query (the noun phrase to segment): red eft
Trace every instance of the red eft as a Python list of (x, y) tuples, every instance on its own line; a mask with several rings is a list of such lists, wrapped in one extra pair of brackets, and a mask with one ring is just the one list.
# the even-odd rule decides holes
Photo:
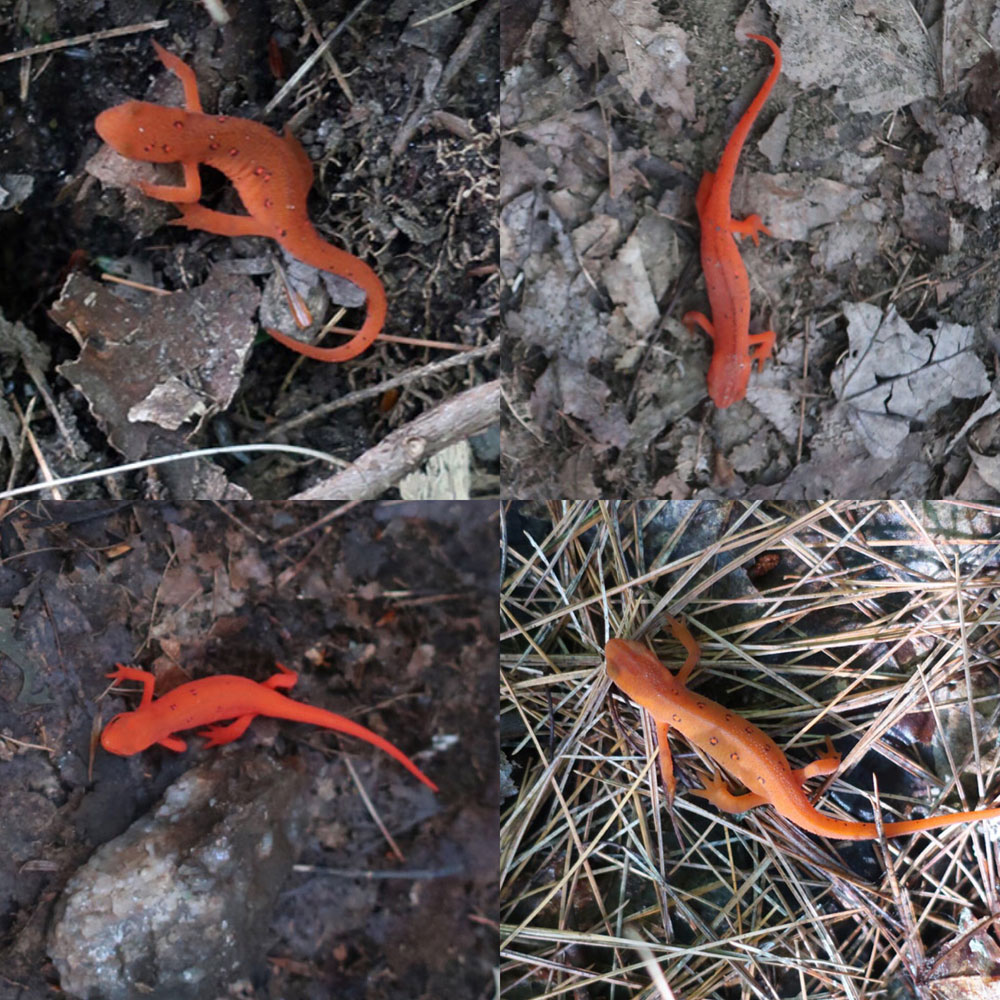
[[(180, 187), (139, 182), (138, 187), (150, 197), (177, 204), (182, 216), (169, 223), (228, 236), (268, 236), (301, 261), (351, 281), (367, 294), (365, 323), (347, 343), (335, 348), (318, 348), (266, 327), (272, 337), (290, 349), (314, 359), (328, 362), (343, 361), (359, 355), (371, 345), (385, 323), (387, 304), (383, 285), (373, 270), (357, 257), (324, 241), (309, 222), (306, 199), (313, 182), (312, 162), (297, 139), (286, 129), (283, 136), (252, 120), (203, 114), (193, 70), (179, 58), (152, 41), (162, 64), (177, 75), (183, 85), (186, 108), (170, 107), (132, 100), (100, 113), (94, 126), (103, 140), (122, 156), (148, 162), (182, 164), (185, 181)], [(211, 210), (198, 204), (201, 194), (199, 162), (215, 168), (231, 179), (249, 215), (243, 216)]]
[(738, 221), (732, 218), (730, 206), (731, 190), (740, 153), (748, 134), (782, 70), (780, 50), (772, 39), (750, 33), (748, 37), (764, 43), (773, 51), (775, 63), (758, 93), (738, 122), (724, 149), (716, 173), (705, 171), (696, 194), (696, 207), (701, 229), (701, 259), (713, 320), (698, 311), (688, 311), (681, 320), (690, 329), (700, 325), (712, 340), (714, 347), (707, 380), (710, 397), (717, 407), (724, 408), (744, 398), (753, 362), (761, 369), (774, 348), (775, 334), (771, 329), (757, 334), (749, 334), (750, 294), (748, 277), (733, 234), (748, 235), (759, 246), (759, 232), (771, 235), (756, 213)]
[[(705, 787), (692, 793), (705, 798), (725, 812), (739, 813), (766, 803), (803, 830), (833, 839), (865, 840), (878, 838), (876, 823), (843, 820), (816, 810), (801, 787), (806, 779), (835, 772), (841, 760), (827, 737), (828, 756), (794, 770), (773, 739), (749, 721), (684, 686), (700, 655), (700, 647), (685, 625), (671, 618), (668, 623), (674, 636), (687, 650), (687, 660), (674, 676), (645, 645), (631, 640), (611, 639), (605, 648), (608, 677), (626, 694), (649, 712), (656, 723), (661, 772), (670, 798), (674, 790), (673, 768), (666, 735), (672, 726), (746, 787), (747, 793), (732, 794), (723, 779), (699, 773)], [(886, 838), (958, 824), (1000, 817), (1000, 807), (882, 824)]]
[(219, 746), (239, 739), (257, 715), (313, 724), (360, 738), (385, 751), (436, 793), (439, 788), (404, 753), (387, 740), (367, 728), (340, 715), (286, 697), (276, 689), (294, 687), (298, 674), (279, 663), (277, 673), (261, 684), (239, 675), (216, 675), (185, 683), (154, 700), (155, 677), (149, 672), (117, 664), (115, 671), (107, 675), (116, 681), (133, 680), (143, 684), (142, 700), (136, 710), (114, 716), (103, 729), (100, 740), (102, 747), (112, 753), (125, 756), (141, 752), (155, 743), (180, 753), (186, 749), (186, 743), (172, 734), (178, 731), (230, 719), (235, 720), (227, 725), (212, 725), (197, 734), (207, 738), (206, 747)]

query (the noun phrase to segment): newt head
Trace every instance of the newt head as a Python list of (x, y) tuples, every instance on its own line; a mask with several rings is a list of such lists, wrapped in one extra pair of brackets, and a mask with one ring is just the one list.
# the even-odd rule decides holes
[(101, 746), (107, 751), (117, 755), (128, 756), (145, 750), (155, 741), (148, 736), (149, 727), (145, 720), (139, 720), (139, 724), (135, 725), (137, 712), (127, 712), (114, 715), (103, 729), (100, 739)]
[(181, 108), (172, 108), (141, 101), (129, 101), (101, 112), (95, 120), (95, 129), (104, 141), (122, 156), (148, 162), (176, 162), (186, 157), (188, 113)]
[(606, 669), (609, 679), (637, 701), (636, 692), (655, 689), (662, 681), (664, 675), (670, 676), (668, 671), (652, 652), (642, 643), (633, 640), (611, 639), (605, 647)]

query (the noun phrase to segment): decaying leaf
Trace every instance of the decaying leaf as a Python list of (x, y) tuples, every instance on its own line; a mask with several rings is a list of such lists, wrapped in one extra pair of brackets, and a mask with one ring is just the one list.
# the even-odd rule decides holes
[(694, 117), (694, 94), (687, 80), (688, 58), (686, 54), (687, 33), (676, 24), (666, 22), (648, 0), (571, 0), (564, 24), (567, 33), (576, 39), (572, 50), (583, 65), (592, 65), (600, 54), (637, 103), (646, 96), (659, 106), (677, 110), (686, 118)]
[(890, 459), (911, 431), (911, 421), (925, 421), (956, 398), (971, 398), (989, 393), (990, 383), (985, 367), (973, 350), (974, 327), (942, 322), (934, 329), (916, 332), (891, 308), (885, 316), (878, 307), (865, 303), (845, 303), (843, 310), (848, 319), (849, 352), (830, 378), (835, 393), (846, 408), (849, 420), (872, 456)]
[(244, 364), (257, 329), (253, 319), (260, 295), (249, 278), (215, 268), (203, 286), (165, 296), (148, 296), (141, 307), (130, 303), (106, 286), (77, 272), (70, 275), (49, 314), (54, 321), (84, 338), (84, 346), (77, 360), (62, 364), (58, 370), (86, 396), (93, 412), (114, 446), (129, 458), (142, 457), (155, 427), (176, 428), (188, 419), (225, 408), (238, 388)]

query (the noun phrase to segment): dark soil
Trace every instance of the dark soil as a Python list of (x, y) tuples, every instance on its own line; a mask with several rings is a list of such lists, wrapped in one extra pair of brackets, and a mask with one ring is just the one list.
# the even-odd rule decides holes
[[(158, 63), (149, 40), (153, 37), (195, 68), (205, 111), (253, 118), (280, 131), (289, 122), (315, 165), (309, 217), (325, 238), (368, 262), (380, 276), (390, 301), (386, 333), (483, 348), (492, 340), (496, 311), (494, 188), (496, 158), (491, 114), (496, 108), (498, 25), (483, 33), (433, 106), (454, 117), (425, 118), (399, 153), (392, 148), (442, 66), (448, 65), (475, 23), (476, 7), (414, 28), (432, 8), (419, 2), (371, 3), (330, 45), (342, 81), (321, 58), (281, 107), (265, 115), (263, 109), (284, 83), (273, 75), (278, 62), (289, 77), (316, 47), (291, 0), (251, 0), (233, 6), (230, 24), (213, 26), (200, 5), (151, 2), (79, 2), (41, 7), (0, 26), (0, 53), (40, 43), (165, 18), (170, 25), (0, 64), (0, 184), (19, 174), (34, 183), (27, 199), (0, 207), (0, 316), (23, 323), (41, 346), (40, 372), (64, 426), (60, 428), (41, 398), (31, 411), (30, 430), (54, 476), (115, 465), (123, 458), (107, 441), (114, 428), (56, 368), (80, 355), (80, 346), (47, 315), (73, 265), (95, 278), (126, 260), (139, 266), (147, 283), (166, 290), (197, 289), (216, 263), (253, 257), (252, 278), (261, 288), (279, 248), (265, 238), (231, 239), (162, 225), (176, 213), (152, 201), (128, 211), (120, 190), (105, 187), (84, 170), (101, 145), (92, 124), (99, 111), (130, 99), (177, 100), (174, 78)], [(412, 378), (412, 382), (281, 433), (282, 423), (346, 395), (454, 356), (452, 351), (381, 342), (355, 360), (337, 365), (301, 359), (260, 332), (235, 396), (225, 411), (160, 434), (153, 452), (272, 440), (314, 448), (349, 462), (399, 427), (492, 375), (495, 357)], [(27, 372), (22, 351), (4, 342), (0, 357), (10, 409), (0, 413), (0, 426), (11, 445), (0, 453), (0, 484), (21, 485), (38, 479), (37, 458), (18, 436), (38, 388)], [(291, 496), (331, 472), (331, 468), (250, 454), (214, 459), (232, 482), (259, 498)], [(184, 485), (175, 480), (164, 486), (143, 471), (75, 487), (71, 497), (137, 494), (184, 497)], [(223, 211), (242, 211), (227, 179), (203, 167), (203, 203)], [(324, 37), (357, 6), (346, 0), (309, 5), (319, 37)], [(475, 452), (474, 486), (495, 480), (497, 454), (487, 446)], [(350, 310), (342, 324), (358, 326), (363, 309)]]
[[(63, 884), (96, 849), (150, 809), (173, 779), (198, 761), (229, 749), (206, 749), (193, 733), (183, 755), (158, 747), (124, 759), (99, 749), (95, 737), (113, 712), (135, 707), (133, 697), (108, 693), (106, 674), (118, 660), (152, 671), (164, 687), (212, 674), (233, 673), (264, 681), (279, 660), (300, 674), (293, 696), (355, 719), (397, 743), (441, 786), (434, 797), (407, 772), (370, 746), (304, 726), (258, 718), (233, 749), (296, 760), (309, 777), (305, 846), (299, 861), (314, 867), (293, 873), (282, 890), (253, 983), (256, 997), (410, 1000), (417, 997), (484, 998), (492, 994), (496, 949), (498, 814), (496, 722), (498, 521), (495, 503), (367, 504), (328, 522), (329, 504), (49, 504), (21, 508), (0, 521), (0, 705), (0, 834), (0, 999), (36, 1000), (61, 994), (44, 945), (48, 924)], [(345, 761), (350, 759), (406, 860), (396, 862), (354, 788)], [(367, 880), (343, 872), (393, 871), (413, 877)]]

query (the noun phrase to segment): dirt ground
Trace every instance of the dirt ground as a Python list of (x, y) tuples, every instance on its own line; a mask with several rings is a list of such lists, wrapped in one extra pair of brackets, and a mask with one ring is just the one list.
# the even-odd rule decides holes
[[(504, 482), (510, 496), (736, 496), (795, 498), (890, 496), (992, 498), (998, 495), (996, 370), (998, 146), (997, 23), (990, 3), (972, 3), (942, 20), (941, 9), (894, 4), (864, 11), (800, 0), (754, 5), (710, 0), (657, 4), (626, 0), (536, 0), (504, 9), (501, 177), (501, 267), (510, 292), (504, 313), (509, 343)], [(705, 389), (711, 342), (680, 323), (688, 310), (707, 311), (694, 198), (703, 171), (716, 169), (722, 148), (774, 62), (768, 50), (747, 31), (777, 40), (783, 55), (782, 73), (743, 146), (731, 200), (734, 219), (759, 212), (772, 234), (739, 245), (750, 279), (750, 331), (776, 330), (775, 359), (751, 375), (745, 398), (723, 410), (712, 405)]]
[[(8, 513), (0, 527), (0, 751), (4, 778), (0, 790), (0, 999), (34, 1000), (61, 995), (45, 943), (54, 908), (66, 881), (102, 846), (151, 810), (169, 784), (192, 766), (228, 752), (273, 758), (305, 774), (303, 870), (293, 871), (282, 888), (246, 997), (408, 1000), (446, 996), (482, 1000), (492, 994), (496, 960), (498, 800), (496, 727), (498, 510), (494, 502), (367, 504), (331, 521), (329, 504), (87, 503), (33, 504)], [(112, 714), (136, 707), (134, 691), (110, 693), (105, 675), (117, 661), (151, 670), (164, 691), (194, 678), (229, 672), (264, 681), (277, 660), (300, 673), (293, 697), (350, 717), (400, 745), (441, 787), (435, 796), (377, 748), (301, 724), (259, 718), (232, 748), (205, 749), (194, 733), (184, 754), (156, 747), (130, 757), (115, 757), (96, 746), (96, 736)], [(353, 785), (349, 760), (406, 860), (396, 861)], [(375, 881), (343, 874), (376, 872)]]
[[(314, 449), (344, 467), (420, 418), (427, 418), (495, 378), (497, 298), (495, 195), (498, 22), (493, 0), (420, 24), (440, 7), (425, 0), (369, 3), (274, 109), (265, 110), (293, 72), (357, 5), (341, 0), (299, 6), (289, 0), (253, 0), (229, 5), (233, 19), (215, 26), (202, 5), (134, 2), (44, 4), (30, 0), (0, 22), (0, 52), (20, 51), (45, 42), (128, 28), (127, 32), (0, 64), (0, 253), (0, 354), (6, 394), (0, 413), (0, 489), (51, 478), (196, 448), (285, 444)], [(97, 113), (131, 99), (178, 105), (181, 88), (155, 57), (152, 38), (194, 67), (204, 108), (294, 131), (315, 168), (308, 214), (324, 238), (370, 264), (385, 286), (389, 304), (385, 333), (433, 342), (437, 347), (379, 341), (364, 354), (343, 364), (304, 359), (264, 335), (262, 324), (308, 340), (291, 319), (282, 273), (319, 319), (332, 319), (331, 296), (348, 308), (339, 325), (358, 328), (365, 312), (350, 282), (324, 282), (263, 237), (228, 238), (166, 225), (177, 210), (136, 193), (135, 178), (153, 176), (151, 166), (111, 155), (93, 129)], [(62, 492), (62, 497), (289, 498), (333, 474), (339, 466), (294, 455), (247, 451), (85, 482)], [(427, 438), (469, 495), (497, 495), (498, 421), (480, 412), (475, 434), (454, 419)], [(202, 166), (203, 204), (227, 213), (244, 211), (225, 176)], [(460, 487), (412, 484), (403, 496), (456, 496)], [(390, 474), (373, 495), (394, 495), (401, 475)], [(177, 183), (174, 166), (157, 167), (159, 183)], [(138, 283), (141, 290), (105, 280), (108, 275)], [(332, 333), (322, 346), (343, 343)]]

